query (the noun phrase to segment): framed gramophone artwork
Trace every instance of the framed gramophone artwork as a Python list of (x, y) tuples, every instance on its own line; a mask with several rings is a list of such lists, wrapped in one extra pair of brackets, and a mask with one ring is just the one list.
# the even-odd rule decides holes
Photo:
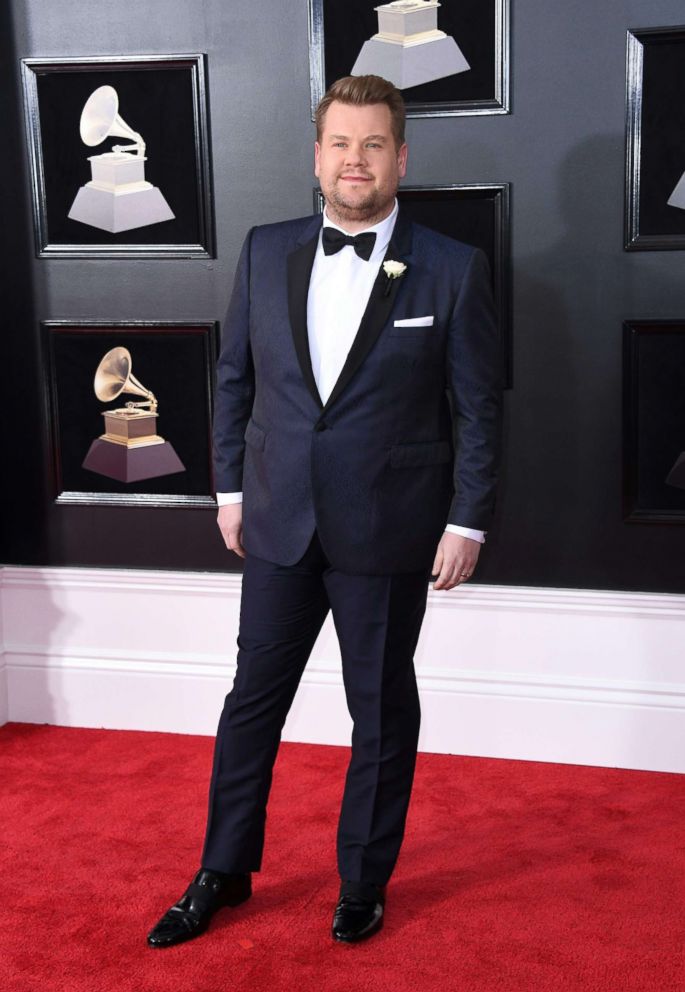
[[(440, 233), (475, 246), (483, 250), (488, 258), (493, 282), (493, 293), (499, 317), (502, 352), (503, 379), (506, 387), (511, 388), (513, 379), (512, 362), (511, 277), (510, 246), (510, 183), (483, 183), (430, 186), (400, 186), (398, 195), (401, 211), (412, 220)], [(324, 201), (320, 189), (314, 189), (314, 211), (323, 211)]]
[(627, 33), (627, 111), (625, 209), (625, 248), (629, 250), (685, 250), (685, 26), (637, 29)]
[(214, 257), (214, 226), (209, 145), (205, 55), (195, 54), (22, 60), (26, 131), (31, 163), (35, 238), (38, 257)]
[(378, 0), (308, 0), (312, 120), (319, 100), (336, 79), (349, 75), (378, 75), (391, 81), (402, 91), (409, 117), (502, 114), (509, 113), (509, 0), (393, 0), (383, 3)]
[(54, 320), (42, 324), (46, 362), (46, 410), (52, 458), (55, 500), (59, 504), (83, 504), (215, 507), (211, 454), (211, 424), (214, 371), (218, 347), (218, 329), (215, 322), (89, 322)]
[(685, 320), (626, 320), (624, 327), (624, 519), (628, 523), (685, 524)]

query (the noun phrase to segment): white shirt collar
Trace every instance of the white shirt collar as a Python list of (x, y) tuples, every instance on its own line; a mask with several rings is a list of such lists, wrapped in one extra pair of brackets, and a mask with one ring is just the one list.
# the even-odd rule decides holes
[[(382, 251), (384, 253), (390, 241), (395, 224), (398, 212), (398, 201), (395, 197), (394, 207), (390, 214), (380, 222), (370, 227), (358, 232), (353, 232), (356, 234), (373, 232), (376, 233), (376, 241), (374, 245), (373, 257)], [(322, 227), (327, 226), (332, 227), (341, 231), (346, 234), (353, 233), (346, 230), (342, 227), (331, 220), (328, 215), (326, 206), (324, 207), (323, 216), (323, 223)]]

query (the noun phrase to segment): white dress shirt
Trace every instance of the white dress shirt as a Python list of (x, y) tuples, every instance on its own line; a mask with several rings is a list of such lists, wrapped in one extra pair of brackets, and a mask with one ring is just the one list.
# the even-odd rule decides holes
[[(368, 262), (358, 256), (352, 245), (347, 245), (337, 252), (328, 256), (324, 254), (320, 234), (310, 280), (307, 303), (308, 338), (313, 372), (322, 403), (326, 403), (341, 372), (356, 335), (372, 289), (392, 235), (398, 211), (398, 204), (396, 199), (393, 210), (383, 221), (358, 233), (375, 232), (376, 239), (371, 257)], [(447, 524), (446, 530), (484, 543), (485, 535), (483, 531)], [(217, 493), (218, 505), (242, 502), (242, 492), (232, 493)], [(347, 234), (351, 233), (331, 221), (324, 208), (323, 226), (333, 227)]]

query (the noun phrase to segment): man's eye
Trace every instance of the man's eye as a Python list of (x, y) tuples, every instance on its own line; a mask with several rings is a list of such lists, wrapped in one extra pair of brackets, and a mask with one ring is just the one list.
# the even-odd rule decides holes
[(367, 143), (367, 147), (374, 148), (379, 148), (381, 147), (379, 143)]

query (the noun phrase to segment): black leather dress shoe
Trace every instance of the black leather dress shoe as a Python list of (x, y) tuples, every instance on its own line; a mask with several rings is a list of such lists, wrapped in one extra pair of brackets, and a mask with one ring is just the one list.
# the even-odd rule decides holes
[(213, 915), (219, 908), (226, 906), (237, 906), (249, 898), (251, 894), (251, 874), (234, 875), (226, 874), (202, 868), (198, 872), (181, 899), (168, 910), (147, 936), (147, 942), (149, 946), (158, 948), (167, 947), (195, 938), (206, 930)]
[(343, 881), (341, 886), (339, 899), (334, 914), (332, 928), (332, 935), (335, 940), (345, 942), (355, 942), (371, 936), (382, 928), (385, 899), (385, 888), (369, 883)]

